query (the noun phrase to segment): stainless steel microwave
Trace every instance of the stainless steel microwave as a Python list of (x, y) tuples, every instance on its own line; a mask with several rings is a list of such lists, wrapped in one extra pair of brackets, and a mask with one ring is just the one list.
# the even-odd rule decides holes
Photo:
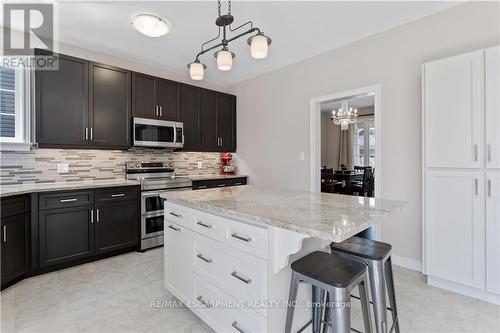
[(183, 124), (184, 123), (152, 119), (140, 118), (133, 117), (133, 146), (148, 147), (182, 148), (184, 143), (184, 137)]

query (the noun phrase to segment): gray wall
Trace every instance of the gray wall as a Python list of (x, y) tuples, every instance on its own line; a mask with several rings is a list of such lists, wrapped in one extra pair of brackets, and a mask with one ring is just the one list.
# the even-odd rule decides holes
[[(482, 48), (500, 44), (499, 2), (473, 2), (466, 3), (306, 60), (240, 83), (230, 88), (238, 97), (238, 151), (241, 166), (249, 173), (254, 184), (308, 191), (310, 187), (309, 152), (309, 118), (311, 98), (373, 85), (381, 83), (381, 128), (377, 129), (382, 148), (380, 168), (381, 174), (381, 191), (384, 198), (404, 200), (409, 203), (402, 211), (395, 213), (392, 220), (382, 226), (382, 238), (394, 245), (394, 254), (419, 261), (421, 256), (421, 65), (426, 62)], [(304, 161), (299, 160), (300, 152), (305, 152), (306, 157)]]

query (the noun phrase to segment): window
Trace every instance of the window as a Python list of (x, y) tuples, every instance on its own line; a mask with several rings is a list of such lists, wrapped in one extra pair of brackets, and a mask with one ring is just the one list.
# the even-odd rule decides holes
[(16, 150), (24, 145), (29, 145), (29, 110), (27, 100), (28, 82), (29, 72), (28, 70), (5, 67), (0, 66), (0, 141), (2, 150)]
[(361, 116), (357, 118), (357, 122), (353, 124), (353, 164), (359, 166), (370, 166), (375, 167), (375, 129), (374, 120), (373, 116)]

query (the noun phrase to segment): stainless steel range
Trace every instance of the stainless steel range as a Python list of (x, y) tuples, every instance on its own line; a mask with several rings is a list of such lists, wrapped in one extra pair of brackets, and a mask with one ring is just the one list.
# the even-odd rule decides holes
[(126, 163), (126, 178), (140, 181), (141, 185), (141, 242), (140, 247), (141, 251), (153, 247), (163, 245), (163, 235), (164, 231), (163, 220), (163, 199), (159, 198), (160, 193), (168, 191), (181, 191), (192, 190), (192, 182), (189, 178), (183, 177), (175, 177), (175, 170), (172, 162), (141, 162), (131, 161)]

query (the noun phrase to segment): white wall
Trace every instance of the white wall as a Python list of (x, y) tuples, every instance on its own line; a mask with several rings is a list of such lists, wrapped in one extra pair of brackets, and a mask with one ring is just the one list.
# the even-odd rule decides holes
[[(404, 210), (395, 214), (391, 220), (382, 226), (382, 238), (393, 244), (395, 255), (421, 261), (421, 63), (498, 44), (500, 43), (499, 2), (470, 2), (306, 60), (234, 85), (231, 89), (238, 97), (238, 151), (240, 171), (250, 174), (250, 181), (255, 184), (299, 190), (309, 190), (309, 104), (310, 98), (377, 84), (382, 84), (381, 109), (381, 128), (377, 129), (377, 140), (381, 140), (381, 190), (384, 198), (404, 200), (410, 203)], [(306, 161), (299, 160), (300, 152), (306, 152)]]

